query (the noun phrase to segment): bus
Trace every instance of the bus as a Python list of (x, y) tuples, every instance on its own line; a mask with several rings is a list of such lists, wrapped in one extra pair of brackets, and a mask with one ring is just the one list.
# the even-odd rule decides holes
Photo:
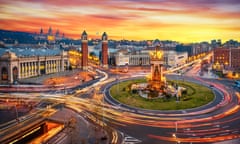
[(235, 87), (240, 88), (240, 80), (235, 80), (234, 85)]

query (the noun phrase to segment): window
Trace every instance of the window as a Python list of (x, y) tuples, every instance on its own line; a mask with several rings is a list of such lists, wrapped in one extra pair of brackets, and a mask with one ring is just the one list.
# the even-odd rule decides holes
[(1, 72), (2, 76), (2, 80), (8, 80), (8, 72), (6, 67), (3, 67)]

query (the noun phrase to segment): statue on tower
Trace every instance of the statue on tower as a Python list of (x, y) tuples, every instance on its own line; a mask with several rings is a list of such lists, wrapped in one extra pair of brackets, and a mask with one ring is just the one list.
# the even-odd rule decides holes
[(105, 41), (109, 40), (108, 39), (108, 37), (105, 31), (102, 36), (102, 40)]
[(84, 30), (81, 36), (81, 40), (89, 40), (87, 38), (87, 34), (85, 30)]

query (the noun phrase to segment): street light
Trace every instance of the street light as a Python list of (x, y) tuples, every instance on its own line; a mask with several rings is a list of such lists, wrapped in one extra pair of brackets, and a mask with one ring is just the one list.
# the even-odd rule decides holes
[(18, 115), (18, 111), (16, 105), (14, 105), (15, 109), (16, 117), (17, 122), (19, 123)]
[(181, 142), (177, 140), (177, 137), (175, 133), (174, 133), (171, 135), (175, 138), (176, 144), (180, 144)]
[(177, 132), (178, 127), (177, 120), (175, 123), (175, 131)]
[(176, 134), (174, 133), (171, 135), (175, 138), (176, 138)]
[(104, 94), (105, 93), (101, 92), (102, 100), (102, 123), (103, 121), (102, 125), (102, 129), (104, 129)]

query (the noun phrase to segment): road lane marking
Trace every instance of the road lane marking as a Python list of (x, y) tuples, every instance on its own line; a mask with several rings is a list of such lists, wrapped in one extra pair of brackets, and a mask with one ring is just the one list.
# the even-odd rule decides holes
[(230, 133), (223, 133), (221, 134), (219, 135), (221, 136), (228, 135)]
[(228, 126), (223, 126), (222, 128), (224, 129), (229, 127), (231, 126), (226, 125)]
[(239, 131), (237, 130), (235, 131), (231, 132), (233, 133), (239, 133)]
[(125, 136), (123, 141), (122, 144), (134, 144), (139, 143), (142, 141), (140, 140), (130, 136)]

